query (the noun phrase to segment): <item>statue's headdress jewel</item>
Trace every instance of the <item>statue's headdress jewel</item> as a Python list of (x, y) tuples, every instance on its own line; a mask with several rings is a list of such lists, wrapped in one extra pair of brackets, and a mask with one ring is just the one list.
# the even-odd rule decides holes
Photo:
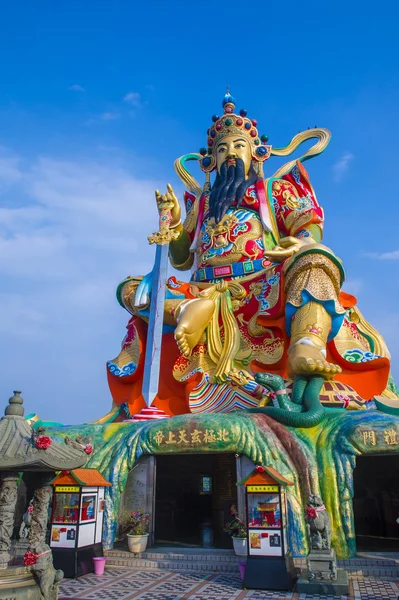
[(223, 116), (213, 115), (212, 119), (213, 125), (207, 130), (208, 140), (208, 148), (201, 148), (200, 153), (203, 158), (200, 161), (201, 169), (206, 172), (212, 172), (216, 167), (216, 162), (214, 150), (220, 140), (229, 135), (238, 134), (247, 138), (251, 145), (253, 159), (259, 162), (263, 162), (270, 157), (272, 147), (267, 145), (268, 137), (266, 134), (259, 137), (258, 133), (256, 120), (247, 118), (247, 110), (241, 109), (238, 115), (234, 113), (235, 105), (235, 100), (228, 91), (223, 100), (222, 104), (224, 111)]

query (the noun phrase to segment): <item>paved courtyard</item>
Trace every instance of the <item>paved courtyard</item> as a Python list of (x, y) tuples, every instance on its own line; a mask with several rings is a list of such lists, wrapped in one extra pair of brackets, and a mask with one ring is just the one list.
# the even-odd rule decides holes
[(79, 600), (239, 600), (251, 599), (258, 600), (397, 600), (399, 596), (399, 580), (392, 578), (381, 578), (350, 576), (350, 596), (308, 596), (304, 594), (247, 590), (243, 590), (239, 576), (234, 574), (187, 572), (173, 572), (155, 569), (142, 570), (118, 567), (108, 567), (103, 576), (87, 575), (76, 580), (66, 579), (60, 585), (60, 600), (74, 599)]

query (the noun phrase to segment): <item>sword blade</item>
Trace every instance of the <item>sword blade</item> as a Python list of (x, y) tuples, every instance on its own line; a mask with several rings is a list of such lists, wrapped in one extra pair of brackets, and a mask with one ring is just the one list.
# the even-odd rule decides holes
[(156, 245), (156, 251), (152, 282), (149, 320), (147, 338), (142, 393), (147, 406), (151, 406), (158, 392), (163, 328), (164, 307), (167, 275), (168, 263), (168, 254), (169, 244)]

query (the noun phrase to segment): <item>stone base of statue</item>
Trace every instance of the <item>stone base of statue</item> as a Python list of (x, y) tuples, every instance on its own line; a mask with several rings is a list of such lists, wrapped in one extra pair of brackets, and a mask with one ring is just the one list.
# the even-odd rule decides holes
[(313, 594), (317, 595), (342, 596), (346, 596), (349, 592), (349, 584), (347, 571), (340, 569), (337, 572), (337, 580), (313, 580), (309, 581), (307, 569), (304, 569), (301, 573), (301, 575), (297, 582), (296, 591), (301, 594), (305, 594), (309, 595)]
[(348, 576), (347, 571), (341, 569), (337, 569), (336, 557), (334, 549), (327, 551), (321, 551), (313, 550), (308, 554), (307, 561), (307, 568), (302, 570), (301, 575), (297, 582), (297, 591), (300, 593), (313, 594), (339, 595), (346, 595), (349, 591)]
[(327, 580), (332, 581), (337, 579), (337, 567), (335, 550), (333, 549), (322, 551), (323, 550), (312, 550), (308, 555), (306, 561), (308, 574), (308, 578), (310, 581), (315, 580), (320, 580), (322, 581)]
[(0, 571), (0, 600), (12, 599), (15, 600), (40, 600), (41, 596), (40, 589), (30, 569), (25, 567), (9, 567)]

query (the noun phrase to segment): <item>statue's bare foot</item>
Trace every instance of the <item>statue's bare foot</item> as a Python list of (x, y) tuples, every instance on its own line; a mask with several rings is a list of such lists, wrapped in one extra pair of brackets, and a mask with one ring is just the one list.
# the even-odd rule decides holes
[(213, 315), (215, 308), (214, 302), (207, 298), (197, 298), (183, 303), (179, 308), (176, 315), (177, 319), (177, 326), (174, 333), (174, 336), (180, 350), (184, 356), (188, 357), (193, 349), (198, 343)]
[(296, 375), (319, 375), (327, 379), (332, 379), (336, 374), (341, 373), (342, 369), (338, 365), (328, 362), (323, 354), (323, 348), (319, 348), (315, 346), (311, 346), (306, 344), (298, 344), (289, 350), (287, 367), (288, 375), (292, 378)]

